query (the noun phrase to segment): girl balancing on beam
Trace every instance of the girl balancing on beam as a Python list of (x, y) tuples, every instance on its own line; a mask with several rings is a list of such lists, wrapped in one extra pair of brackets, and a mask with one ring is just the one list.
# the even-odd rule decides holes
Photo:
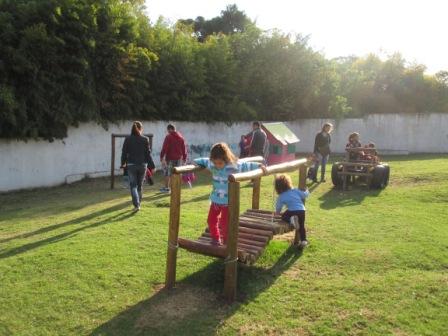
[(211, 149), (209, 158), (203, 158), (195, 159), (194, 163), (209, 170), (212, 174), (212, 191), (210, 197), (211, 203), (207, 221), (213, 245), (221, 245), (226, 244), (227, 240), (228, 216), (228, 177), (232, 174), (240, 172), (244, 172), (260, 168), (264, 171), (266, 170), (265, 166), (259, 163), (251, 162), (237, 162), (236, 158), (226, 143), (216, 143)]

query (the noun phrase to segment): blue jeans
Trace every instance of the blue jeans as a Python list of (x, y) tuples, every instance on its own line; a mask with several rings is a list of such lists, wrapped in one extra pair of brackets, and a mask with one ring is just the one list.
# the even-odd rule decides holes
[(142, 196), (142, 187), (146, 171), (147, 165), (143, 164), (144, 165), (128, 165), (128, 173), (129, 177), (130, 189), (132, 200), (132, 202), (135, 207), (139, 207), (141, 202)]
[(325, 178), (325, 174), (326, 166), (329, 156), (330, 155), (327, 155), (323, 156), (322, 154), (318, 153), (316, 153), (317, 159), (314, 167), (315, 169), (315, 174), (314, 176), (316, 180), (317, 178), (319, 167), (320, 165), (321, 167), (321, 179), (323, 179)]

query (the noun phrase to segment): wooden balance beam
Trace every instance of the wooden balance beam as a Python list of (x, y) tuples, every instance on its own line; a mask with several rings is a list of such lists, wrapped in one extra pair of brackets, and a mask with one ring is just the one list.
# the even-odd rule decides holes
[[(224, 295), (229, 302), (235, 301), (236, 295), (237, 273), (237, 262), (252, 264), (261, 256), (273, 235), (285, 233), (292, 230), (290, 225), (282, 221), (280, 216), (266, 210), (259, 210), (261, 178), (267, 175), (295, 171), (299, 170), (299, 188), (306, 188), (307, 167), (310, 163), (305, 159), (300, 159), (266, 167), (266, 173), (259, 169), (248, 172), (229, 175), (229, 216), (227, 245), (223, 246), (213, 245), (208, 229), (196, 240), (192, 240), (178, 237), (180, 220), (181, 178), (181, 173), (200, 172), (203, 168), (192, 165), (174, 168), (172, 177), (168, 245), (165, 287), (172, 288), (175, 284), (177, 251), (179, 247), (191, 252), (224, 259), (225, 267)], [(253, 180), (252, 203), (252, 208), (240, 215), (240, 182)], [(258, 157), (239, 160), (249, 162), (261, 162), (264, 158)], [(296, 229), (294, 241), (296, 244), (299, 239), (299, 233)]]

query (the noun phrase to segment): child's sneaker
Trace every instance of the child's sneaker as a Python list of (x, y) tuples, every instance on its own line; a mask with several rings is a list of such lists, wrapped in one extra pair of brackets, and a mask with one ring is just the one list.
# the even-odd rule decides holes
[(290, 224), (294, 229), (298, 229), (299, 227), (299, 225), (298, 216), (292, 216), (290, 219)]
[(302, 249), (306, 248), (308, 246), (309, 242), (306, 240), (304, 240), (302, 241), (298, 244), (298, 246), (301, 250)]

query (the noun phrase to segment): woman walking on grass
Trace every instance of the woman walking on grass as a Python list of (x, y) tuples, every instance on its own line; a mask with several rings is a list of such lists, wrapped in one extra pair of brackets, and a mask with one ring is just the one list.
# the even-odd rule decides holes
[(126, 168), (129, 176), (130, 189), (134, 211), (140, 210), (142, 197), (142, 186), (147, 168), (147, 164), (153, 162), (151, 157), (150, 150), (149, 139), (142, 135), (143, 131), (142, 122), (136, 121), (132, 124), (131, 135), (126, 138), (123, 144), (121, 159), (121, 168)]
[(314, 174), (313, 179), (312, 177), (313, 182), (317, 183), (317, 174), (318, 176), (319, 164), (321, 167), (321, 177), (320, 182), (325, 182), (325, 171), (327, 160), (328, 162), (329, 154), (331, 153), (330, 148), (331, 138), (330, 134), (333, 129), (333, 125), (330, 123), (323, 124), (321, 132), (318, 133), (315, 138), (314, 150), (313, 151), (316, 157), (316, 162), (314, 168)]

